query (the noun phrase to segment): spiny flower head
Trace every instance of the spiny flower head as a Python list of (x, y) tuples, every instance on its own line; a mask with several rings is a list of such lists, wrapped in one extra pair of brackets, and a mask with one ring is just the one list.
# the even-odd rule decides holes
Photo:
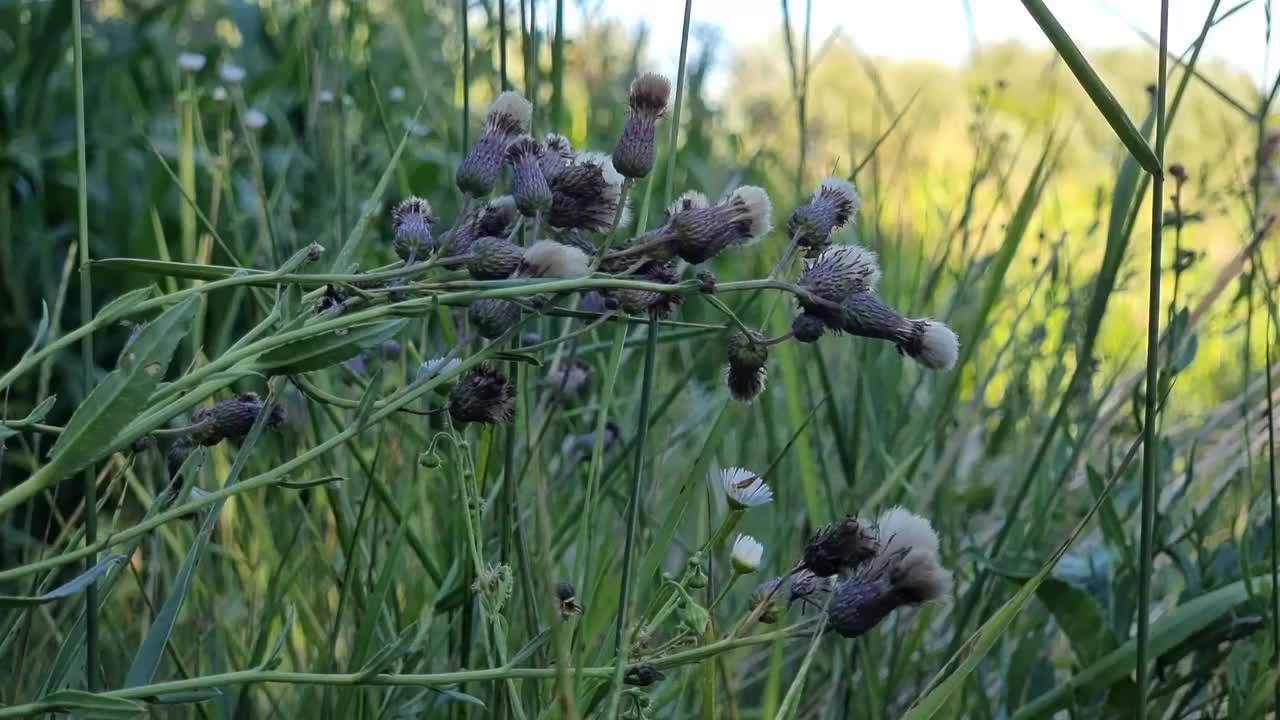
[(929, 319), (908, 320), (872, 292), (855, 292), (842, 303), (842, 316), (830, 320), (830, 324), (842, 331), (859, 336), (893, 341), (900, 352), (911, 357), (920, 365), (930, 370), (947, 370), (953, 367), (958, 357), (959, 339), (945, 324)]
[(431, 254), (433, 247), (432, 227), (435, 221), (430, 203), (423, 198), (412, 196), (399, 203), (392, 212), (393, 242), (397, 255), (410, 264), (416, 259), (424, 258)]
[(735, 540), (731, 552), (731, 565), (736, 574), (750, 574), (759, 568), (763, 555), (764, 546), (752, 536), (740, 534)]
[(521, 313), (520, 308), (516, 303), (510, 300), (499, 298), (485, 298), (473, 302), (468, 308), (467, 318), (480, 336), (489, 339), (496, 339), (519, 322)]
[(509, 422), (514, 415), (515, 387), (499, 370), (483, 365), (479, 365), (466, 372), (450, 392), (448, 402), (448, 411), (454, 420), (461, 423), (475, 422), (492, 424)]
[(490, 106), (486, 116), (486, 127), (458, 168), (456, 183), (461, 190), (475, 197), (481, 197), (491, 193), (499, 178), (506, 149), (511, 140), (526, 131), (532, 111), (532, 105), (520, 95), (512, 91), (506, 91), (499, 95)]
[(529, 136), (522, 136), (511, 143), (506, 150), (507, 159), (512, 169), (512, 195), (518, 209), (527, 217), (533, 217), (550, 206), (552, 198), (550, 189), (541, 164), (545, 151), (542, 145)]
[(617, 172), (610, 157), (597, 153), (581, 153), (576, 156), (572, 164), (564, 168), (551, 179), (552, 204), (544, 219), (552, 226), (559, 228), (579, 228), (595, 232), (603, 232), (611, 228), (621, 200), (622, 175)]
[(620, 139), (614, 150), (613, 160), (616, 167), (625, 177), (638, 178), (646, 176), (652, 170), (656, 152), (655, 134), (657, 121), (665, 114), (671, 89), (669, 79), (654, 73), (647, 73), (635, 79), (631, 86), (629, 100), (630, 114)]
[(475, 240), (482, 237), (505, 237), (519, 214), (513, 198), (507, 194), (492, 199), (485, 205), (473, 211), (465, 218), (461, 220), (450, 230), (442, 235), (441, 244), (446, 255), (462, 255), (467, 253)]
[(500, 237), (482, 237), (472, 243), (469, 252), (471, 257), (467, 262), (467, 269), (473, 278), (480, 280), (508, 278), (520, 266), (524, 254), (522, 248)]
[[(206, 446), (212, 446), (225, 439), (237, 440), (247, 435), (263, 408), (264, 403), (256, 393), (246, 392), (233, 399), (220, 402), (212, 406), (197, 410), (191, 417), (191, 424), (197, 426), (190, 432), (190, 438), (193, 442)], [(267, 421), (267, 427), (273, 429), (279, 426), (284, 420), (284, 410), (279, 404), (275, 404)]]
[(551, 240), (540, 240), (525, 250), (519, 269), (520, 276), (573, 278), (590, 275), (590, 261), (586, 254), (579, 248)]
[[(815, 258), (808, 261), (797, 281), (799, 286), (821, 298), (839, 304), (852, 293), (873, 291), (879, 280), (880, 272), (875, 253), (857, 245), (837, 245), (827, 247)], [(815, 311), (806, 304), (806, 310)]]
[(751, 402), (763, 392), (767, 378), (768, 347), (757, 337), (750, 336), (744, 332), (739, 332), (730, 338), (727, 344), (727, 366), (726, 381), (732, 397), (741, 402)]
[(545, 178), (549, 181), (571, 162), (574, 156), (572, 145), (564, 135), (549, 132), (544, 139), (545, 150), (540, 163)]
[(811, 536), (803, 552), (802, 566), (818, 576), (830, 576), (845, 571), (854, 570), (875, 556), (878, 550), (875, 531), (853, 516), (847, 516), (841, 520), (820, 528)]
[(743, 509), (765, 505), (772, 501), (773, 497), (772, 491), (759, 475), (747, 469), (739, 467), (731, 467), (721, 471), (720, 476), (722, 488), (731, 507), (738, 509)]
[(771, 229), (772, 206), (767, 194), (761, 187), (745, 186), (734, 190), (722, 203), (706, 208), (692, 208), (678, 212), (671, 217), (668, 224), (674, 238), (676, 252), (682, 259), (695, 264), (711, 259), (728, 247), (748, 245), (757, 241)]
[(848, 223), (861, 205), (861, 199), (853, 184), (846, 180), (836, 177), (826, 177), (808, 202), (796, 208), (788, 221), (788, 232), (800, 246), (811, 249), (822, 248), (829, 243), (832, 232)]
[[(630, 314), (650, 314), (661, 319), (669, 317), (684, 299), (682, 294), (649, 290), (627, 289), (621, 289), (610, 293), (623, 311)], [(678, 270), (671, 264), (654, 261), (645, 264), (633, 277), (637, 280), (668, 285), (679, 284), (683, 279)]]

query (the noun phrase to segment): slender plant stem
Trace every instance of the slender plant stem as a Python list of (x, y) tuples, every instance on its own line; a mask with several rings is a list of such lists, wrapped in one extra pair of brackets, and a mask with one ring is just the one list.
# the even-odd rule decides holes
[(507, 56), (507, 19), (506, 0), (498, 0), (499, 53), (500, 88), (504, 91), (511, 89), (508, 73)]
[[(1272, 616), (1272, 654), (1271, 661), (1273, 668), (1280, 672), (1280, 531), (1278, 531), (1277, 505), (1279, 501), (1277, 489), (1276, 462), (1276, 441), (1274, 421), (1271, 340), (1273, 323), (1267, 322), (1264, 331), (1264, 374), (1266, 381), (1268, 448), (1268, 481), (1270, 505), (1270, 528), (1272, 584), (1271, 602)], [(1273, 686), (1273, 710), (1280, 713), (1280, 683)]]
[(462, 43), (462, 81), (461, 148), (460, 153), (465, 154), (469, 146), (470, 96), (470, 41), (468, 15), (469, 0), (459, 0), (459, 22), (461, 27)]
[(681, 42), (676, 83), (676, 91), (672, 115), (670, 121), (671, 126), (668, 145), (667, 164), (664, 191), (664, 205), (669, 204), (672, 198), (676, 163), (677, 146), (683, 102), (687, 60), (688, 42), (690, 31), (692, 4), (692, 0), (685, 0)]
[[(80, 273), (79, 293), (81, 317), (86, 324), (93, 315), (90, 265), (91, 253), (88, 228), (86, 134), (84, 83), (83, 31), (80, 0), (69, 0), (72, 7), (75, 81), (75, 114), (77, 157), (77, 206)], [(85, 662), (86, 686), (91, 693), (97, 686), (98, 599), (96, 580), (90, 583), (85, 593), (86, 633)], [(91, 549), (97, 539), (97, 516), (96, 477), (92, 463), (83, 472), (85, 512), (85, 545)], [(93, 364), (94, 349), (92, 333), (85, 333), (81, 342), (82, 375), (86, 394), (93, 385)], [(85, 559), (87, 570), (97, 563), (96, 552), (89, 552)]]
[(623, 553), (622, 582), (615, 631), (615, 649), (617, 660), (614, 675), (609, 717), (616, 717), (622, 688), (622, 681), (628, 653), (626, 632), (633, 582), (632, 578), (635, 550), (635, 539), (638, 522), (641, 493), (652, 392), (655, 372), (658, 328), (658, 317), (652, 313), (648, 324), (641, 393), (629, 500), (626, 518), (626, 530)]
[[(1143, 434), (1143, 473), (1142, 477), (1138, 619), (1136, 651), (1137, 691), (1136, 720), (1146, 720), (1150, 680), (1148, 668), (1152, 568), (1154, 544), (1154, 521), (1157, 502), (1158, 449), (1157, 443), (1157, 401), (1160, 393), (1159, 380), (1159, 336), (1161, 308), (1160, 295), (1161, 286), (1163, 213), (1162, 206), (1164, 182), (1163, 172), (1154, 172), (1152, 176), (1152, 200), (1150, 272), (1147, 343), (1145, 403)], [(1160, 50), (1156, 97), (1155, 157), (1162, 169), (1164, 160), (1165, 132), (1165, 108), (1167, 77), (1168, 0), (1161, 0)]]

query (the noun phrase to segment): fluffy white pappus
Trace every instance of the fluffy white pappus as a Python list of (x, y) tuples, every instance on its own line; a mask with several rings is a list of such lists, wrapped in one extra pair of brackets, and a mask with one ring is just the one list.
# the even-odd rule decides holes
[(881, 555), (889, 555), (906, 548), (920, 550), (937, 556), (939, 544), (937, 535), (927, 519), (913, 513), (901, 506), (894, 506), (882, 513), (877, 520), (878, 533)]
[(924, 323), (921, 351), (913, 358), (919, 363), (926, 368), (934, 370), (949, 370), (954, 367), (958, 357), (959, 347), (959, 339), (955, 332), (944, 324), (933, 320), (917, 320), (916, 323)]
[(842, 197), (850, 206), (850, 216), (857, 213), (861, 207), (862, 199), (853, 183), (843, 178), (833, 176), (829, 176), (822, 181), (819, 192), (826, 191)]
[(689, 190), (680, 195), (666, 210), (667, 215), (670, 216), (683, 211), (695, 209), (705, 209), (711, 205), (706, 195), (701, 192), (694, 190)]
[(859, 245), (850, 244), (848, 245), (834, 245), (824, 250), (810, 266), (822, 263), (830, 263), (842, 271), (851, 273), (859, 278), (867, 290), (874, 290), (878, 284), (881, 274), (876, 253)]
[(491, 119), (499, 115), (509, 116), (517, 121), (520, 131), (527, 130), (532, 114), (532, 104), (518, 93), (514, 91), (503, 91), (491, 104), (488, 109), (487, 117)]
[(620, 191), (624, 179), (614, 166), (610, 155), (594, 151), (580, 152), (575, 159), (574, 164), (591, 164), (600, 167), (607, 186), (615, 193)]
[(772, 229), (772, 204), (767, 192), (762, 188), (755, 186), (742, 186), (733, 191), (730, 197), (730, 201), (737, 201), (744, 205), (749, 216), (751, 225), (750, 236), (741, 244), (751, 244), (756, 242)]
[(950, 571), (942, 567), (936, 554), (912, 548), (898, 561), (895, 585), (907, 591), (906, 596), (914, 603), (919, 604), (937, 600), (950, 593), (953, 579)]
[(526, 250), (523, 256), (522, 263), (528, 275), (568, 278), (583, 277), (590, 274), (590, 260), (581, 249), (550, 240), (540, 240)]

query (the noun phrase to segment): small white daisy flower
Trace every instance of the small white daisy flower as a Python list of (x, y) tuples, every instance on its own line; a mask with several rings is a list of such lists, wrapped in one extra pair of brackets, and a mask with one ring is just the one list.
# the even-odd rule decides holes
[(393, 102), (399, 102), (404, 100), (406, 96), (406, 92), (403, 87), (397, 85), (389, 89), (389, 99)]
[(320, 91), (318, 94), (318, 101), (322, 104), (328, 104), (333, 102), (334, 98), (332, 91), (326, 89)]
[(246, 72), (243, 67), (229, 63), (225, 63), (220, 67), (219, 74), (221, 79), (225, 82), (231, 84), (237, 84), (243, 82), (246, 76)]
[(223, 102), (227, 100), (228, 96), (226, 89), (222, 86), (216, 86), (211, 90), (210, 97), (217, 102)]
[(757, 570), (760, 566), (764, 550), (763, 545), (750, 535), (740, 535), (735, 539), (731, 553), (731, 562), (734, 572), (738, 574), (748, 574)]
[(742, 509), (764, 505), (772, 501), (773, 497), (772, 489), (753, 471), (739, 467), (732, 467), (721, 471), (721, 483), (727, 498), (731, 506), (736, 509)]
[(206, 63), (206, 57), (202, 54), (190, 52), (180, 52), (177, 58), (177, 62), (180, 69), (190, 72), (198, 72), (203, 69)]

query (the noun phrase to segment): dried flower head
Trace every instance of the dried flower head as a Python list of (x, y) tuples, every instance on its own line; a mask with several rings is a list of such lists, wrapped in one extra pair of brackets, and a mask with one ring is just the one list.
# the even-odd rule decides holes
[(635, 79), (631, 85), (629, 99), (630, 115), (613, 154), (614, 165), (625, 177), (638, 178), (646, 176), (652, 170), (656, 152), (655, 134), (657, 121), (665, 114), (671, 89), (669, 79), (654, 73), (647, 73)]
[(392, 215), (393, 241), (395, 252), (408, 264), (413, 264), (416, 260), (429, 256), (434, 249), (432, 231), (435, 220), (430, 203), (423, 198), (412, 196), (399, 203), (394, 209)]
[(817, 575), (825, 577), (856, 569), (876, 555), (878, 547), (874, 530), (852, 515), (821, 528), (810, 537), (803, 552), (802, 566)]
[(688, 263), (699, 263), (711, 259), (727, 248), (754, 243), (770, 230), (772, 206), (767, 193), (759, 187), (745, 186), (737, 189), (721, 203), (707, 208), (692, 208), (675, 213), (668, 222), (675, 245), (675, 252)]
[(618, 212), (623, 176), (618, 173), (609, 157), (598, 153), (581, 153), (575, 157), (572, 164), (564, 168), (551, 179), (552, 204), (544, 219), (552, 226), (559, 228), (579, 228), (595, 232), (602, 232), (610, 229)]
[(502, 279), (508, 278), (521, 264), (524, 253), (523, 249), (503, 238), (495, 237), (482, 237), (473, 242), (469, 250), (470, 258), (465, 266), (472, 277), (479, 280)]
[[(630, 314), (651, 314), (661, 319), (669, 317), (679, 305), (683, 303), (683, 294), (651, 290), (621, 289), (611, 293), (623, 311)], [(658, 262), (649, 262), (633, 276), (636, 280), (667, 285), (679, 284), (683, 279), (678, 270), (670, 264)]]
[(514, 415), (515, 387), (499, 370), (483, 365), (479, 365), (466, 372), (449, 394), (448, 409), (451, 416), (456, 422), (508, 423)]
[(807, 312), (803, 312), (793, 317), (792, 330), (793, 337), (798, 341), (806, 343), (815, 342), (822, 337), (827, 328), (827, 323), (821, 318), (816, 315)]
[(838, 177), (827, 177), (821, 184), (809, 201), (794, 210), (788, 222), (788, 232), (802, 248), (822, 248), (829, 243), (832, 232), (848, 223), (861, 205), (861, 199), (852, 183)]
[[(225, 439), (237, 440), (246, 436), (262, 410), (264, 403), (256, 393), (246, 392), (234, 399), (220, 402), (210, 407), (200, 409), (191, 415), (191, 424), (196, 427), (190, 432), (190, 439), (200, 445), (211, 446)], [(279, 426), (284, 420), (284, 409), (278, 404), (274, 404), (266, 427), (273, 429)]]
[(574, 615), (581, 615), (584, 609), (576, 597), (576, 590), (573, 584), (568, 581), (559, 581), (556, 587), (556, 597), (557, 603), (561, 616), (565, 618)]
[(499, 95), (489, 107), (484, 130), (458, 168), (456, 180), (457, 186), (466, 193), (476, 197), (488, 195), (494, 188), (499, 178), (506, 149), (511, 140), (526, 131), (532, 111), (531, 103), (514, 91), (506, 91)]
[(495, 339), (500, 337), (519, 322), (521, 314), (519, 305), (510, 300), (499, 298), (485, 298), (472, 302), (468, 308), (467, 317), (475, 331), (482, 337), (489, 339)]
[(759, 475), (747, 469), (739, 467), (731, 467), (721, 471), (720, 476), (722, 487), (730, 506), (736, 509), (744, 509), (765, 505), (772, 501), (773, 497), (772, 491)]
[(552, 198), (550, 189), (541, 164), (546, 151), (542, 145), (529, 136), (522, 136), (511, 143), (507, 148), (506, 155), (512, 170), (512, 196), (520, 212), (527, 217), (533, 217), (550, 206)]
[(690, 190), (685, 192), (669, 205), (664, 212), (664, 215), (667, 220), (678, 213), (689, 210), (702, 209), (710, 207), (710, 203), (705, 194), (695, 190)]
[(738, 332), (730, 338), (727, 344), (727, 363), (726, 381), (732, 397), (741, 402), (751, 402), (763, 392), (767, 378), (767, 370), (768, 348), (759, 337), (754, 337), (744, 332)]
[(934, 370), (947, 370), (953, 367), (957, 359), (959, 347), (958, 337), (945, 324), (929, 319), (910, 320), (904, 317), (872, 292), (858, 292), (850, 295), (842, 304), (843, 314), (833, 325), (844, 332), (865, 337), (888, 340), (894, 342), (900, 352), (911, 357), (924, 367)]
[(492, 199), (485, 205), (474, 211), (441, 236), (440, 243), (446, 255), (461, 255), (467, 253), (475, 240), (484, 237), (506, 237), (519, 214), (513, 198), (507, 194)]
[(874, 560), (841, 587), (829, 608), (829, 622), (844, 637), (858, 637), (874, 627), (894, 610), (905, 605), (918, 605), (941, 598), (949, 592), (952, 580), (951, 573), (941, 566), (938, 554), (938, 537), (927, 520), (900, 507), (894, 507), (882, 514), (878, 520), (879, 551)]
[(949, 370), (954, 367), (958, 357), (959, 347), (959, 337), (946, 325), (933, 320), (920, 319), (912, 321), (913, 335), (911, 341), (899, 346), (909, 355), (921, 365), (931, 370)]
[(584, 277), (590, 274), (590, 261), (587, 255), (579, 248), (551, 240), (540, 240), (525, 250), (517, 273), (522, 276), (571, 278)]
[(830, 589), (830, 578), (818, 575), (807, 569), (799, 569), (791, 575), (788, 587), (788, 607), (797, 603), (802, 603), (806, 605), (819, 606), (815, 596), (826, 592)]
[(544, 139), (545, 151), (540, 163), (545, 178), (550, 181), (573, 160), (574, 153), (571, 143), (564, 135), (549, 132)]
[(740, 535), (735, 539), (731, 552), (731, 566), (736, 574), (748, 574), (758, 570), (763, 556), (763, 545), (750, 535)]

